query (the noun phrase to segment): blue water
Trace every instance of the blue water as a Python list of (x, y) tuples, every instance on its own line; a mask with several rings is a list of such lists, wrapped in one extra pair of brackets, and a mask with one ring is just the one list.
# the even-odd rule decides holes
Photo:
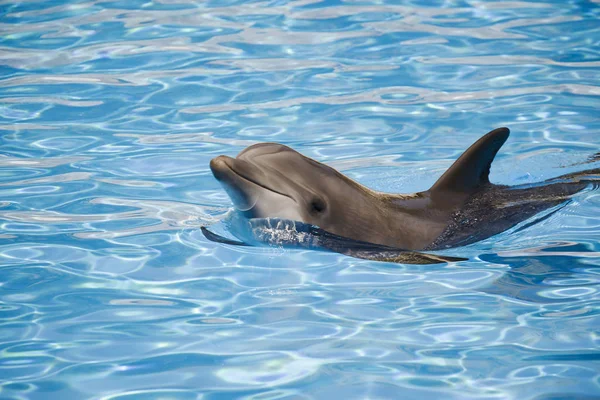
[(513, 133), (492, 167), (492, 181), (505, 184), (533, 182), (598, 165), (581, 163), (600, 149), (600, 4), (596, 1), (406, 1), (401, 6), (386, 1), (207, 1), (174, 0), (114, 1), (0, 1), (0, 398), (5, 399), (553, 399), (588, 399), (600, 397), (600, 191), (586, 190), (550, 217), (526, 229), (507, 232), (447, 254), (470, 258), (465, 262), (428, 266), (380, 263), (315, 251), (232, 247), (206, 241), (198, 227), (219, 224), (232, 204), (208, 168), (209, 159), (222, 153), (232, 156), (255, 141), (278, 141), (333, 166), (371, 188), (391, 192), (412, 192), (427, 189), (465, 148), (490, 129), (508, 125)]

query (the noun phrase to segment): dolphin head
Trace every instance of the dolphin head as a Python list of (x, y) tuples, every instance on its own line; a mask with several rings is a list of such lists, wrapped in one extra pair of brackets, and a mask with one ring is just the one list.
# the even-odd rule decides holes
[(259, 143), (246, 148), (234, 158), (221, 155), (211, 160), (210, 167), (214, 176), (222, 185), (232, 200), (236, 208), (249, 218), (278, 218), (295, 220), (314, 225), (335, 232), (350, 218), (360, 219), (361, 208), (371, 208), (366, 197), (371, 197), (371, 191), (346, 177), (332, 168), (307, 157), (284, 145), (273, 143)]

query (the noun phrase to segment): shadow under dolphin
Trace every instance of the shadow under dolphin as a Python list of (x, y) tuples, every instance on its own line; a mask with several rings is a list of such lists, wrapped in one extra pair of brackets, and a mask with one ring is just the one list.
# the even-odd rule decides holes
[(273, 143), (261, 143), (250, 146), (233, 158), (222, 155), (211, 160), (210, 167), (214, 176), (222, 185), (232, 200), (235, 207), (247, 220), (248, 226), (240, 241), (223, 238), (204, 227), (202, 231), (209, 240), (235, 245), (254, 245), (262, 243), (287, 247), (306, 248), (337, 252), (359, 258), (415, 264), (426, 264), (466, 260), (462, 258), (422, 253), (467, 245), (500, 233), (543, 211), (561, 204), (591, 184), (596, 188), (600, 181), (600, 168), (568, 174), (537, 183), (514, 186), (495, 185), (488, 180), (492, 160), (509, 136), (509, 128), (498, 128), (486, 134), (466, 150), (429, 190), (411, 194), (391, 194), (374, 191), (350, 179), (331, 167), (309, 158), (284, 145)]

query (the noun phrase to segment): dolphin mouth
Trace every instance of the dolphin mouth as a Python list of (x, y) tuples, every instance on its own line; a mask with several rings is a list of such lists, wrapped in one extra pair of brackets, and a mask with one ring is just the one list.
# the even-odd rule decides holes
[[(294, 198), (287, 194), (272, 188), (260, 182), (248, 172), (244, 173), (243, 168), (252, 169), (256, 169), (255, 175), (259, 175), (263, 173), (252, 164), (244, 160), (235, 159), (227, 156), (222, 155), (215, 158), (210, 161), (210, 168), (216, 179), (223, 183), (226, 190), (232, 199), (236, 207), (241, 211), (248, 211), (254, 207), (259, 197), (254, 189), (254, 196), (252, 196), (253, 189), (260, 188), (288, 198), (296, 202)], [(248, 185), (253, 185), (253, 188)]]

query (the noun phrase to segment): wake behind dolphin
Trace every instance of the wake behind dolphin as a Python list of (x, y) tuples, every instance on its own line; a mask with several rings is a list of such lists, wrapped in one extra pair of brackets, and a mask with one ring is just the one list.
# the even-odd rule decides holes
[(504, 231), (545, 210), (563, 203), (576, 193), (593, 184), (597, 186), (600, 181), (600, 168), (561, 176), (536, 184), (513, 186), (494, 185), (488, 180), (492, 160), (509, 136), (508, 128), (498, 128), (486, 134), (465, 151), (429, 190), (412, 194), (391, 194), (373, 191), (354, 181), (332, 168), (309, 158), (284, 145), (273, 143), (260, 143), (248, 147), (235, 158), (219, 156), (211, 160), (210, 168), (231, 198), (236, 208), (248, 219), (251, 235), (239, 242), (222, 238), (204, 228), (203, 232), (209, 239), (233, 244), (262, 243), (327, 250), (362, 258), (409, 263), (431, 263), (461, 260), (457, 258), (434, 255), (417, 252), (447, 249), (470, 244)]

